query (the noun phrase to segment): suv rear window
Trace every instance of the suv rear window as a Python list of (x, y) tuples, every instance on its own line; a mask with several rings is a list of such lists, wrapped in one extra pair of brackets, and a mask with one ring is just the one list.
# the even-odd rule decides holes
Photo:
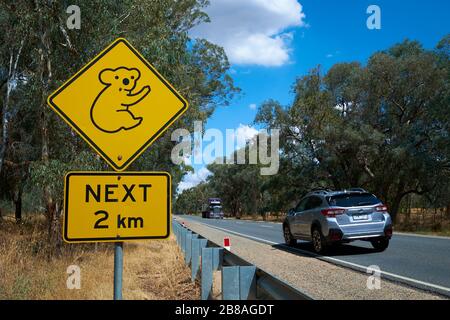
[(345, 194), (341, 194), (333, 196), (327, 197), (327, 200), (330, 206), (346, 207), (361, 206), (365, 206), (374, 205), (382, 202), (377, 198), (371, 194), (367, 193), (347, 193)]

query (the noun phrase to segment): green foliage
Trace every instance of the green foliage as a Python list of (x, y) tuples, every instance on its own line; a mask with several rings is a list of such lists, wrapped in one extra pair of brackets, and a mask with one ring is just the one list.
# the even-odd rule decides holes
[(47, 187), (48, 187), (52, 195), (57, 197), (61, 201), (63, 196), (64, 183), (64, 179), (55, 179), (55, 177), (64, 177), (65, 173), (69, 170), (69, 166), (66, 164), (56, 160), (50, 160), (48, 163), (37, 161), (32, 164), (31, 169), (31, 182), (34, 186), (34, 187), (42, 190)]
[(257, 213), (260, 195), (259, 186), (258, 181), (259, 183), (260, 178), (258, 165), (243, 165), (229, 164), (225, 165), (217, 164), (212, 164), (207, 167), (213, 174), (209, 180), (210, 185), (216, 195), (222, 199), (224, 210), (233, 215), (238, 216), (243, 213)]
[[(448, 144), (449, 138), (448, 115), (450, 106), (448, 102), (448, 56), (425, 50), (416, 42), (406, 41), (383, 52), (375, 53), (369, 60), (367, 66), (363, 67), (357, 63), (346, 63), (334, 65), (323, 77), (319, 69), (312, 70), (309, 74), (298, 79), (294, 88), (296, 95), (294, 103), (283, 110), (269, 115), (267, 103), (260, 109), (256, 120), (268, 127), (281, 127), (284, 155), (292, 161), (281, 163), (294, 169), (299, 161), (307, 162), (302, 165), (312, 169), (297, 176), (299, 181), (309, 180), (304, 191), (323, 180), (323, 185), (339, 189), (360, 186), (366, 188), (379, 196), (390, 205), (394, 218), (404, 196), (411, 193), (420, 194), (436, 193), (438, 185), (449, 180), (449, 161)], [(276, 103), (268, 102), (277, 110)], [(445, 48), (442, 41), (439, 48)]]
[[(191, 128), (194, 120), (206, 120), (218, 105), (226, 105), (238, 91), (227, 73), (230, 67), (223, 49), (202, 39), (190, 39), (188, 32), (195, 25), (208, 21), (208, 16), (201, 10), (210, 3), (204, 0), (135, 0), (115, 1), (107, 0), (85, 1), (30, 1), (20, 0), (0, 5), (0, 23), (3, 31), (0, 35), (0, 103), (6, 90), (1, 77), (8, 68), (11, 52), (16, 53), (23, 39), (24, 46), (18, 65), (20, 78), (11, 95), (12, 118), (8, 128), (10, 135), (6, 153), (7, 167), (0, 175), (0, 196), (6, 196), (13, 180), (12, 169), (22, 172), (27, 180), (14, 182), (14, 185), (26, 185), (27, 192), (33, 192), (37, 195), (42, 194), (44, 189), (56, 201), (61, 201), (63, 194), (63, 177), (68, 170), (109, 170), (102, 160), (92, 152), (89, 146), (80, 138), (55, 114), (46, 105), (46, 97), (117, 37), (126, 37), (189, 102), (190, 107), (184, 116), (179, 120), (133, 164), (130, 170), (168, 170), (173, 176), (174, 191), (184, 173), (184, 168), (173, 164), (170, 159), (170, 152), (174, 144), (170, 139), (171, 132), (179, 127)], [(66, 7), (75, 3), (81, 8), (81, 30), (67, 30), (66, 25)]]
[(207, 183), (202, 183), (194, 188), (188, 189), (183, 191), (175, 200), (174, 205), (173, 213), (178, 214), (201, 214), (202, 206), (207, 203), (207, 199), (215, 195), (213, 191)]

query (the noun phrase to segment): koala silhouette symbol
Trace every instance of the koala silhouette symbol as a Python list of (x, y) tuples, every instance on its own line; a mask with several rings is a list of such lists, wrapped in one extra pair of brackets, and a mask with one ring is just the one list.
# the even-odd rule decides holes
[(90, 113), (91, 120), (98, 129), (104, 132), (111, 133), (115, 133), (121, 130), (130, 130), (140, 125), (143, 120), (143, 117), (135, 117), (129, 108), (139, 103), (149, 94), (151, 90), (150, 86), (144, 86), (138, 93), (133, 93), (138, 81), (140, 77), (140, 71), (135, 68), (120, 67), (115, 69), (104, 69), (99, 74), (99, 81), (106, 86), (97, 96), (94, 101), (91, 108)]

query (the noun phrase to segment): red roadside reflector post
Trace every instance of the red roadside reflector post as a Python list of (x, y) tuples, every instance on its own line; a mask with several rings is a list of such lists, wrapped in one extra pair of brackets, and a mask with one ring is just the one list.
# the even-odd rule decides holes
[(230, 238), (226, 237), (225, 239), (224, 237), (223, 245), (226, 250), (231, 251), (231, 247)]

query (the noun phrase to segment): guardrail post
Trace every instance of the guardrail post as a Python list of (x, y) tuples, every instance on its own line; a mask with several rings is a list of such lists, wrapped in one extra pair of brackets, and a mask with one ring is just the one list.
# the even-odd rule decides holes
[(199, 267), (200, 257), (200, 240), (195, 238), (196, 239), (192, 239), (192, 248), (191, 267), (191, 281), (194, 282), (197, 276), (198, 271)]
[(181, 248), (184, 255), (186, 251), (186, 239), (187, 229), (183, 227), (182, 226), (181, 241)]
[(222, 300), (239, 300), (240, 296), (239, 283), (239, 266), (228, 266), (222, 268)]
[(239, 269), (239, 278), (240, 296), (240, 300), (256, 300), (256, 266), (241, 266)]
[(224, 300), (247, 300), (256, 299), (256, 266), (231, 266), (229, 267), (222, 267), (222, 296)]
[(192, 244), (191, 268), (191, 281), (194, 282), (197, 277), (200, 266), (200, 260), (201, 256), (202, 248), (205, 248), (207, 244), (207, 239), (198, 239), (198, 235), (196, 234), (194, 235), (193, 235)]
[(181, 248), (182, 236), (183, 227), (179, 224), (178, 225), (178, 239), (180, 248)]
[(205, 239), (200, 239), (200, 253), (202, 249), (202, 248), (206, 248), (207, 242), (209, 240)]
[(194, 240), (198, 240), (198, 234), (192, 233), (191, 249), (191, 255), (189, 259), (188, 264), (192, 265), (191, 266), (192, 268), (193, 252), (192, 254), (193, 244)]
[(202, 300), (208, 300), (210, 297), (212, 289), (213, 272), (212, 263), (212, 248), (202, 248), (201, 261), (202, 259), (201, 280), (201, 296)]
[(192, 232), (190, 231), (188, 231), (186, 235), (186, 244), (185, 262), (188, 266), (191, 260), (192, 248)]
[(213, 271), (218, 270), (220, 270), (222, 267), (223, 255), (223, 248), (213, 248), (213, 260), (212, 265)]

